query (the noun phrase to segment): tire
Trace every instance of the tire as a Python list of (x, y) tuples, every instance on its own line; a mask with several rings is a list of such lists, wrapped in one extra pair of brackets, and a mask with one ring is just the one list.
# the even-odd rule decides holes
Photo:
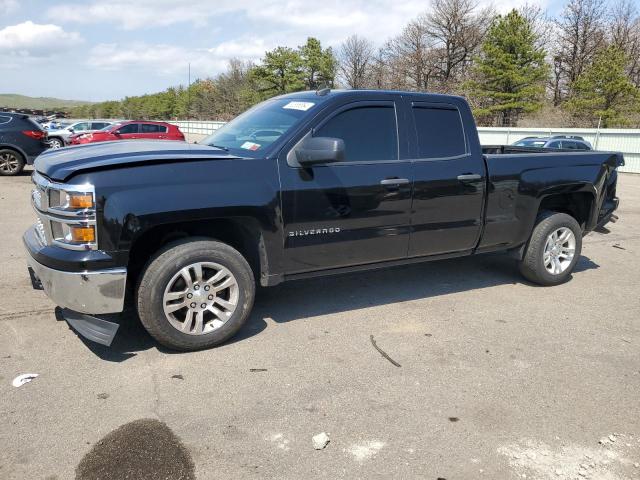
[(25, 167), (26, 161), (22, 154), (14, 150), (8, 149), (0, 149), (0, 176), (15, 176), (21, 173)]
[[(168, 244), (153, 256), (143, 270), (136, 290), (138, 314), (145, 329), (161, 344), (171, 349), (182, 351), (190, 351), (210, 348), (224, 342), (235, 334), (247, 320), (252, 308), (255, 295), (255, 284), (252, 270), (243, 256), (229, 245), (209, 239), (192, 237)], [(183, 308), (166, 313), (185, 303)], [(197, 270), (193, 265), (200, 265), (200, 277)], [(222, 275), (220, 280), (213, 281), (217, 275)], [(187, 276), (192, 282), (191, 287), (187, 282)], [(235, 305), (233, 312), (230, 306)]]
[(66, 145), (62, 139), (55, 137), (48, 139), (49, 147), (51, 149), (57, 149), (62, 148)]
[[(582, 231), (580, 226), (574, 218), (568, 214), (553, 212), (544, 212), (538, 219), (525, 250), (523, 258), (519, 264), (520, 271), (525, 278), (535, 283), (545, 286), (557, 285), (566, 282), (569, 278), (580, 256), (582, 244)], [(555, 243), (556, 247), (546, 251), (547, 246), (552, 247)], [(551, 236), (556, 234), (556, 240)], [(567, 240), (563, 241), (565, 233)], [(569, 257), (572, 249), (573, 256)], [(572, 238), (568, 231), (572, 233)]]

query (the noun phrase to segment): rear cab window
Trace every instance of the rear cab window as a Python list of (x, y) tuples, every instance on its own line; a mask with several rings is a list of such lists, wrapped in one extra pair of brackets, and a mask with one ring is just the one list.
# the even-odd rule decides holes
[(438, 159), (459, 157), (467, 154), (468, 150), (466, 138), (460, 113), (456, 106), (449, 104), (433, 104), (418, 102), (412, 102), (412, 113), (415, 125), (417, 142), (417, 159)]

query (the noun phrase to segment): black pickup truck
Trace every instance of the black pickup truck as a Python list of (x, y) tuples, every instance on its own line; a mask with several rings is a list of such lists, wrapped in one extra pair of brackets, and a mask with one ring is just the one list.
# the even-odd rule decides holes
[(567, 280), (580, 255), (583, 235), (615, 219), (617, 167), (624, 164), (622, 154), (599, 152), (560, 152), (483, 155), (468, 102), (459, 97), (405, 92), (320, 90), (279, 96), (253, 107), (198, 144), (158, 141), (111, 142), (47, 151), (36, 160), (32, 200), (38, 222), (24, 234), (31, 277), (63, 310), (65, 318), (83, 335), (109, 345), (117, 327), (98, 315), (123, 311), (127, 291), (146, 330), (162, 344), (181, 351), (205, 348), (221, 343), (238, 331), (251, 313), (257, 281), (264, 287), (295, 279), (497, 251), (511, 252), (528, 281), (551, 286)]

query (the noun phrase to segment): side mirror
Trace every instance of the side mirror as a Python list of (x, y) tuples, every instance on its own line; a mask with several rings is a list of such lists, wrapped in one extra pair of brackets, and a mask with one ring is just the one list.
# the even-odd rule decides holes
[(74, 128), (70, 127), (68, 128), (69, 132), (73, 133), (75, 132)]
[(119, 136), (122, 134), (117, 130), (115, 131), (112, 132), (112, 133), (117, 136)]
[(310, 166), (320, 164), (332, 163), (344, 161), (345, 153), (345, 145), (342, 139), (327, 137), (309, 137), (300, 145), (296, 148), (295, 152), (297, 161), (303, 166)]

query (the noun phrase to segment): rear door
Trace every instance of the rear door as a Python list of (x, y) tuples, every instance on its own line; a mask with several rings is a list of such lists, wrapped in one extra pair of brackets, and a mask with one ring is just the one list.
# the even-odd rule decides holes
[[(463, 124), (474, 121), (467, 106), (451, 98), (451, 102), (440, 102), (408, 101), (409, 118), (413, 124), (413, 133), (410, 137), (413, 156), (412, 171), (414, 182), (409, 257), (413, 257), (470, 251), (477, 245), (481, 229), (486, 177), (484, 162), (475, 131), (466, 133)], [(470, 135), (476, 135), (476, 139), (471, 139)]]
[(142, 123), (140, 126), (140, 132), (139, 137), (145, 139), (161, 139), (166, 138), (167, 128), (166, 126), (158, 125), (159, 124)]
[(325, 116), (315, 121), (308, 135), (343, 139), (346, 151), (345, 161), (303, 168), (291, 161), (295, 147), (285, 151), (279, 158), (282, 189), (282, 213), (286, 236), (284, 253), (285, 271), (290, 274), (406, 258), (408, 245), (411, 196), (411, 166), (407, 158), (406, 142), (402, 132), (399, 137), (398, 124), (399, 110), (395, 101), (391, 100), (349, 102), (338, 106)]

